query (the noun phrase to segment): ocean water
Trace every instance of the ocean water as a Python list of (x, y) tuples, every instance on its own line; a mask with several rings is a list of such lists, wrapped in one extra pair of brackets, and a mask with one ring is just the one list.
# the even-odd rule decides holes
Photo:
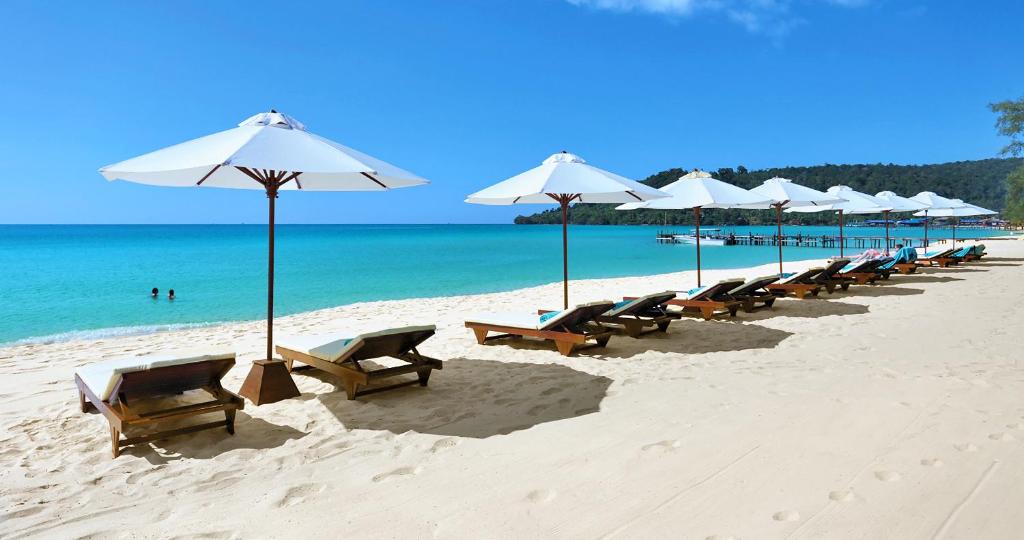
[[(55, 340), (141, 332), (265, 317), (267, 240), (265, 225), (75, 226), (6, 226), (0, 226), (0, 343)], [(494, 292), (561, 280), (561, 226), (469, 225), (282, 225), (277, 228), (276, 315), (282, 315), (363, 301)], [(659, 227), (629, 226), (570, 226), (570, 278), (594, 278), (652, 274), (695, 268), (695, 246), (657, 244), (654, 237)], [(701, 258), (705, 268), (743, 267), (776, 261), (776, 247), (704, 247)], [(787, 261), (836, 255), (835, 249), (785, 248)], [(786, 234), (836, 234), (833, 227), (786, 227)], [(774, 227), (732, 227), (736, 234), (774, 234)], [(847, 236), (882, 236), (883, 229), (847, 228)], [(960, 229), (957, 237), (992, 236), (992, 231)], [(898, 228), (893, 236), (910, 237), (922, 234), (920, 228)], [(950, 230), (931, 230), (931, 238), (948, 237)], [(159, 300), (148, 297), (152, 286), (161, 289)], [(168, 301), (166, 291), (175, 288), (177, 299)], [(675, 232), (687, 232), (689, 227), (674, 227)], [(679, 283), (681, 290), (693, 284)]]

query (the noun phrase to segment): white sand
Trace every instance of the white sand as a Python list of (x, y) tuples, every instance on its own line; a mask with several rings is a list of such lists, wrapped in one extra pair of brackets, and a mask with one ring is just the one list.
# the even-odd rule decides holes
[[(1024, 531), (1024, 368), (1020, 359), (1024, 242), (989, 241), (989, 262), (892, 278), (885, 286), (861, 287), (823, 299), (778, 301), (775, 311), (741, 315), (737, 323), (684, 319), (663, 336), (613, 339), (608, 348), (565, 359), (546, 345), (477, 345), (462, 323), (465, 313), (559, 307), (560, 283), (499, 294), (361, 304), (280, 318), (279, 332), (328, 332), (335, 328), (376, 329), (383, 325), (436, 323), (440, 330), (420, 351), (447, 361), (425, 389), (413, 387), (350, 401), (325, 376), (295, 375), (301, 398), (240, 411), (235, 437), (219, 429), (135, 448), (112, 460), (103, 416), (79, 413), (72, 378), (76, 365), (180, 345), (233, 345), (241, 357), (225, 384), (235, 390), (263, 346), (261, 323), (247, 323), (153, 335), (0, 349), (0, 537), (248, 538), (305, 536), (415, 538), (1011, 538)], [(691, 286), (692, 272), (657, 276), (572, 282), (572, 300), (580, 302)], [(771, 273), (771, 266), (706, 273), (705, 280)], [(814, 262), (787, 264), (792, 271)]]

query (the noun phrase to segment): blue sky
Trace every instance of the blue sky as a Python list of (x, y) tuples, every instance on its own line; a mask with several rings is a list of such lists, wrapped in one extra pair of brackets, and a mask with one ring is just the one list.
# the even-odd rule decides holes
[(6, 173), (0, 204), (0, 223), (263, 223), (266, 197), (255, 191), (159, 188), (102, 180), (97, 167), (232, 126), (254, 113), (274, 107), (299, 119), (313, 131), (430, 178), (433, 185), (378, 194), (286, 193), (278, 201), (280, 223), (501, 223), (544, 206), (482, 207), (462, 203), (466, 194), (534, 166), (554, 151), (571, 150), (598, 166), (638, 179), (670, 167), (774, 166), (864, 162), (927, 163), (992, 157), (1001, 146), (987, 102), (1024, 96), (1024, 34), (1018, 30), (1024, 7), (1017, 1), (811, 0), (475, 0), (440, 2), (364, 1), (290, 4), (277, 2), (3, 2), (0, 11), (6, 27), (0, 35), (0, 100), (4, 105), (0, 158)]

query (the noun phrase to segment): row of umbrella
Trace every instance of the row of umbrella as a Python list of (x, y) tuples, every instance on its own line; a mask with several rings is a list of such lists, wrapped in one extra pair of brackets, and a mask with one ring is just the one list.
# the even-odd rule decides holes
[[(300, 395), (285, 369), (266, 369), (273, 360), (274, 245), (276, 199), (281, 191), (380, 191), (428, 184), (427, 180), (386, 162), (309, 132), (300, 121), (274, 110), (252, 116), (232, 128), (101, 168), (100, 173), (109, 180), (119, 179), (150, 185), (176, 187), (210, 187), (264, 190), (268, 199), (268, 282), (266, 359), (258, 371), (255, 364), (242, 388), (243, 395), (259, 405)], [(905, 212), (920, 210), (933, 216), (979, 215), (992, 212), (926, 192), (907, 200), (887, 191), (872, 197), (839, 185), (824, 193), (781, 178), (772, 178), (750, 191), (716, 180), (704, 171), (694, 171), (660, 190), (592, 166), (574, 154), (563, 152), (552, 155), (538, 166), (469, 196), (466, 202), (495, 205), (557, 203), (561, 208), (563, 245), (563, 305), (568, 308), (568, 253), (567, 214), (571, 203), (622, 203), (619, 209), (693, 209), (697, 223), (698, 283), (700, 279), (700, 220), (702, 208), (775, 209), (780, 239), (782, 211), (836, 211), (840, 213)], [(779, 241), (779, 265), (782, 272), (782, 245)]]

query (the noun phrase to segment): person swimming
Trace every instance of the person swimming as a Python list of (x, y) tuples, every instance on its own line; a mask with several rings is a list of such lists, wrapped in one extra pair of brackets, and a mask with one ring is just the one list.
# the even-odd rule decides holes
[(175, 294), (174, 289), (170, 289), (168, 293), (168, 299), (170, 300), (174, 300), (175, 298)]
[(154, 287), (151, 291), (151, 297), (153, 298), (157, 298), (159, 293), (159, 292), (158, 288)]

